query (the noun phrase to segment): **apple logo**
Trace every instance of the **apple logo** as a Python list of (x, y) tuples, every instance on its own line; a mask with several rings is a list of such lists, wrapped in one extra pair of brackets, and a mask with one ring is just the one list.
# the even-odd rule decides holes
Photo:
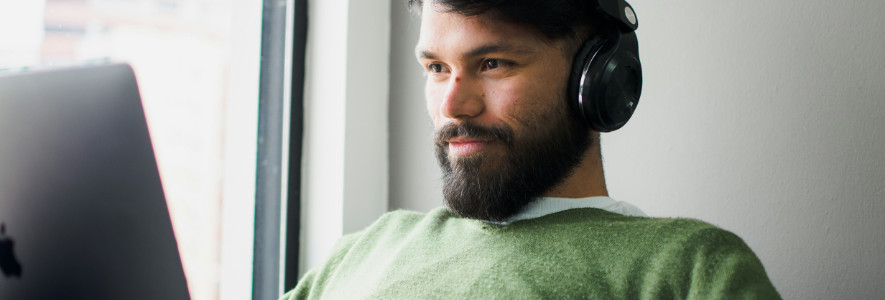
[(11, 238), (6, 237), (5, 232), (5, 224), (0, 223), (0, 269), (6, 277), (21, 277), (22, 273), (22, 267), (16, 259), (13, 252), (13, 248), (14, 244)]

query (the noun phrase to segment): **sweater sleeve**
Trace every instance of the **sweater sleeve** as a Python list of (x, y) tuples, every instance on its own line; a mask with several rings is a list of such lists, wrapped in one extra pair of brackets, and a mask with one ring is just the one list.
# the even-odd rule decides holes
[(781, 298), (767, 276), (762, 263), (742, 239), (730, 232), (717, 228), (708, 228), (695, 233), (686, 243), (687, 249), (684, 259), (692, 261), (688, 277), (687, 299), (777, 299)]

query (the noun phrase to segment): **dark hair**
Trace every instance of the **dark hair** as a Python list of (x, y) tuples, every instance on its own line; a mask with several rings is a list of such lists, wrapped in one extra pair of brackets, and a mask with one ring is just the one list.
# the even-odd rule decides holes
[(537, 29), (547, 37), (551, 39), (556, 39), (566, 37), (576, 37), (578, 27), (585, 27), (589, 30), (594, 31), (600, 30), (607, 25), (606, 17), (597, 12), (597, 6), (596, 1), (581, 0), (408, 0), (409, 9), (420, 11), (425, 1), (429, 1), (443, 6), (447, 12), (452, 12), (468, 16), (479, 15), (492, 10), (499, 12), (506, 21), (530, 26)]

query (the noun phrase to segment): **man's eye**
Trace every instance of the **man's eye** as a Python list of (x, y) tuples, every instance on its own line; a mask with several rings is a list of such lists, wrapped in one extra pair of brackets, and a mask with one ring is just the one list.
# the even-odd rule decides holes
[(432, 63), (427, 66), (427, 70), (433, 73), (439, 73), (443, 71), (443, 69), (441, 65), (436, 63)]
[(500, 66), (501, 62), (500, 60), (496, 59), (488, 59), (483, 62), (483, 69), (488, 69), (486, 70), (494, 69), (498, 68)]

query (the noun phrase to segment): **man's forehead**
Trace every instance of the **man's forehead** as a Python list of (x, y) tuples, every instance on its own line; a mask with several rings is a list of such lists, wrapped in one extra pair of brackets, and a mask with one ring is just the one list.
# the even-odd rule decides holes
[(422, 14), (422, 19), (419, 40), (416, 46), (416, 57), (435, 57), (437, 53), (447, 49), (439, 49), (443, 47), (457, 47), (468, 48), (468, 55), (476, 55), (493, 52), (511, 52), (515, 54), (523, 54), (533, 52), (542, 44), (550, 44), (541, 33), (523, 25), (506, 22), (494, 15), (494, 10), (479, 15), (467, 16), (452, 12), (448, 12), (437, 4), (425, 3)]

